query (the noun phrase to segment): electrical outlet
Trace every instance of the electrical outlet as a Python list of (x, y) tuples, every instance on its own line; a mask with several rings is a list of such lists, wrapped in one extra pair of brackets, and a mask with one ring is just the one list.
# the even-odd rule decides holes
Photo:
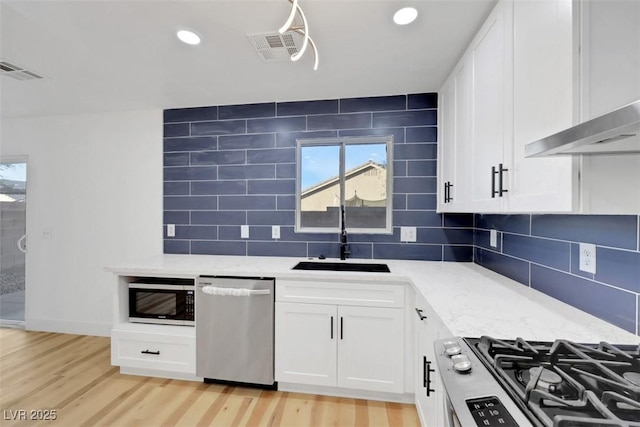
[(272, 238), (275, 239), (279, 239), (280, 237), (280, 226), (274, 225), (276, 226), (272, 226)]
[(241, 225), (241, 238), (245, 239), (248, 238), (249, 238), (249, 226), (247, 225)]
[(401, 241), (406, 242), (416, 242), (416, 233), (417, 235), (416, 227), (401, 227)]
[(494, 248), (497, 248), (497, 230), (493, 229), (491, 230), (490, 231), (490, 246)]
[(594, 244), (580, 243), (579, 246), (579, 270), (594, 274), (596, 273), (596, 247)]
[(175, 224), (167, 224), (167, 236), (170, 237), (175, 237)]

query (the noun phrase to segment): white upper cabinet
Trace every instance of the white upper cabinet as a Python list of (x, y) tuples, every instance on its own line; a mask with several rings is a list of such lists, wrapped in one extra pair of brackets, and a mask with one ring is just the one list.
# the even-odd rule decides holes
[(477, 212), (494, 212), (501, 211), (503, 206), (503, 196), (507, 190), (505, 170), (509, 168), (504, 159), (508, 157), (512, 123), (512, 34), (512, 2), (503, 1), (498, 3), (472, 42), (468, 54), (468, 59), (472, 72), (471, 82), (470, 148), (470, 193), (471, 208)]
[(571, 212), (578, 207), (578, 167), (576, 158), (567, 156), (557, 157), (525, 158), (525, 145), (572, 126), (573, 122), (573, 96), (574, 50), (571, 0), (518, 0), (513, 3), (514, 30), (513, 61), (513, 134), (512, 157), (509, 162), (510, 170), (509, 194), (507, 200), (507, 210), (511, 212)]
[[(572, 125), (574, 62), (572, 11), (572, 0), (503, 0), (498, 3), (445, 83), (440, 94), (442, 98), (441, 125), (441, 171), (439, 187), (439, 204), (444, 201), (446, 181), (454, 180), (454, 201), (457, 188), (468, 188), (467, 203), (439, 205), (440, 211), (477, 212), (570, 212), (577, 209), (577, 162), (571, 158), (524, 158), (524, 147), (529, 143)], [(465, 145), (468, 158), (459, 161), (455, 156), (459, 145)], [(451, 163), (465, 166), (458, 168), (465, 175), (452, 177)], [(455, 103), (451, 108), (451, 99), (468, 105), (468, 117), (464, 115), (465, 106)], [(466, 86), (460, 72), (469, 69)], [(454, 159), (447, 158), (453, 151)]]
[(440, 179), (439, 186), (438, 211), (443, 212), (457, 212), (465, 210), (469, 202), (469, 181), (466, 177), (468, 173), (469, 161), (469, 124), (471, 67), (466, 61), (459, 64), (443, 86), (438, 97), (439, 103), (439, 132), (441, 142), (447, 141), (439, 145), (438, 156), (439, 175)]

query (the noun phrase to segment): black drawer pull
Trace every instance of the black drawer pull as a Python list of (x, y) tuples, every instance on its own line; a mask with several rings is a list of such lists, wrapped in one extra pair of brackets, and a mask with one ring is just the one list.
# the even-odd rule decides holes
[(141, 354), (160, 355), (160, 351), (156, 351), (144, 350), (145, 351), (141, 351)]
[(415, 308), (415, 310), (417, 313), (421, 321), (427, 318), (427, 316), (423, 315), (423, 310), (421, 309)]

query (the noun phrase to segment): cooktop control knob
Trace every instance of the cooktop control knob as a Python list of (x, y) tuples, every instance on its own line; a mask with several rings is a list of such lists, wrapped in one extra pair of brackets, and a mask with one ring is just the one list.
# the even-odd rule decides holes
[(471, 362), (466, 354), (460, 354), (459, 355), (455, 355), (451, 357), (453, 362), (453, 366), (454, 370), (458, 372), (463, 373), (467, 372), (471, 370)]
[(450, 357), (461, 353), (461, 348), (457, 341), (449, 341), (445, 342), (444, 341), (445, 354)]

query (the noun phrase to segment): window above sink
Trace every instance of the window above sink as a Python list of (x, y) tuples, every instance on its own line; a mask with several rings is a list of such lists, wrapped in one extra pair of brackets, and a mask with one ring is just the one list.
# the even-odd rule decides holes
[(297, 141), (296, 222), (296, 232), (335, 233), (340, 232), (341, 224), (340, 206), (344, 204), (346, 212), (345, 224), (349, 233), (391, 234), (392, 194), (393, 173), (391, 169), (393, 140), (392, 135), (382, 137), (356, 137), (309, 139), (301, 139)]

